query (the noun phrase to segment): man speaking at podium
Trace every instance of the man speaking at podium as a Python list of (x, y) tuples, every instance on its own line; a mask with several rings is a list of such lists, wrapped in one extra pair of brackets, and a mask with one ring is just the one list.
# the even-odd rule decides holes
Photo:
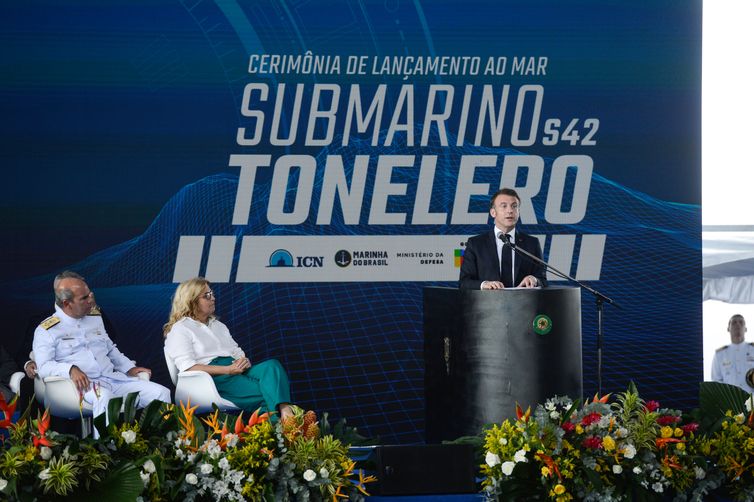
[(480, 289), (485, 290), (515, 287), (530, 287), (546, 286), (546, 282), (544, 266), (521, 253), (516, 253), (511, 246), (504, 244), (507, 239), (518, 247), (541, 259), (542, 253), (538, 239), (516, 230), (515, 226), (519, 218), (520, 198), (514, 189), (502, 188), (491, 197), (489, 211), (494, 221), (494, 227), (489, 231), (470, 238), (467, 243), (460, 271), (459, 285), (460, 289)]

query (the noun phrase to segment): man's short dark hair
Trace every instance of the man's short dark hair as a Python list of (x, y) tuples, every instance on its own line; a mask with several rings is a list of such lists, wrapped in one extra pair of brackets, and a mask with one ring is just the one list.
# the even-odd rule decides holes
[(490, 200), (490, 209), (494, 208), (494, 202), (497, 197), (501, 195), (506, 195), (515, 197), (520, 205), (520, 198), (515, 190), (508, 188), (502, 188), (493, 194)]

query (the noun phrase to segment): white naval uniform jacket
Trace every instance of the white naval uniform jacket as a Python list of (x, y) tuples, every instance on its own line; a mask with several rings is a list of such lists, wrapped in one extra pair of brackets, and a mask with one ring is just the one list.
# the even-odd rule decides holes
[(747, 384), (745, 379), (747, 371), (754, 368), (754, 343), (744, 343), (726, 345), (717, 350), (713, 358), (711, 374), (712, 380), (737, 386), (748, 392), (753, 392), (754, 389)]
[[(106, 377), (118, 381), (125, 381), (134, 379), (124, 374), (135, 366), (135, 362), (129, 359), (119, 351), (106, 332), (101, 315), (88, 315), (80, 319), (74, 319), (66, 314), (56, 305), (55, 314), (41, 323), (34, 332), (33, 349), (39, 375), (43, 378), (50, 376), (58, 376), (69, 377), (71, 368), (74, 364), (91, 379)], [(51, 318), (58, 318), (58, 322)]]

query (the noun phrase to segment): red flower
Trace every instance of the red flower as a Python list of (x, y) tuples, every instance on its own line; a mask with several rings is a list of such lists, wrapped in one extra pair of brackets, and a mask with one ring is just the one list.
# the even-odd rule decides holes
[(650, 400), (645, 403), (645, 407), (648, 412), (653, 412), (660, 408), (660, 404), (659, 402), (654, 400)]
[(0, 419), (0, 428), (9, 428), (12, 422), (12, 417), (15, 412), (16, 407), (17, 403), (17, 395), (11, 399), (10, 403), (6, 403), (6, 402), (2, 394), (0, 394), (0, 410), (2, 413), (2, 419)]
[(662, 426), (671, 425), (678, 423), (681, 419), (680, 417), (671, 415), (665, 415), (657, 418), (657, 423)]
[(32, 434), (32, 440), (35, 447), (44, 446), (52, 446), (51, 441), (47, 437), (47, 432), (49, 428), (50, 424), (50, 420), (49, 409), (46, 409), (43, 415), (35, 421), (38, 431), (38, 435), (33, 433)]
[(685, 435), (692, 433), (697, 431), (699, 427), (698, 423), (693, 422), (688, 424), (681, 426), (681, 428), (684, 432)]
[(582, 420), (582, 425), (584, 426), (588, 426), (595, 422), (600, 420), (601, 416), (599, 413), (592, 413), (585, 415)]
[(570, 433), (571, 432), (575, 429), (575, 425), (571, 422), (569, 421), (565, 421), (561, 426), (561, 427), (566, 433)]
[(591, 436), (584, 439), (583, 444), (586, 448), (594, 449), (598, 449), (602, 447), (602, 439), (598, 436)]

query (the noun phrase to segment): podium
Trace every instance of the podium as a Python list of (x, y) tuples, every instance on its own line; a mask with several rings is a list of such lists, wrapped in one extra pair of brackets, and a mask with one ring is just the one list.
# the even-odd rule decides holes
[(583, 397), (581, 331), (581, 297), (579, 288), (557, 287), (487, 291), (437, 287), (426, 287), (423, 291), (426, 422), (426, 441), (431, 443), (479, 433), (484, 424), (499, 423), (506, 418), (515, 418), (515, 407), (517, 403), (525, 410), (529, 406), (535, 407), (550, 397), (567, 395), (574, 399)]

